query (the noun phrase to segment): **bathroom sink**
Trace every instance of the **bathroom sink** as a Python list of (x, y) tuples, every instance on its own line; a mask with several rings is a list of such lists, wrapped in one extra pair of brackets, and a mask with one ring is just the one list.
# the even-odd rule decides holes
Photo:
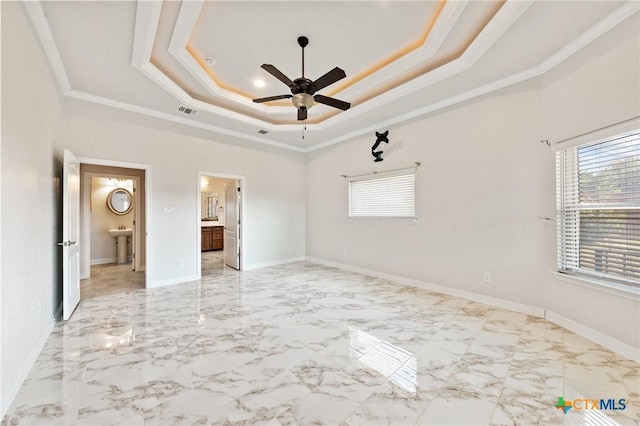
[(115, 237), (128, 236), (132, 236), (133, 229), (111, 229), (107, 231), (110, 236)]

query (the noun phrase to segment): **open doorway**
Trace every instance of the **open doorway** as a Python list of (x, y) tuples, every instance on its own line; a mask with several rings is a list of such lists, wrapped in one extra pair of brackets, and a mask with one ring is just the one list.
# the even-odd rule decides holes
[(80, 163), (81, 181), (81, 235), (82, 243), (80, 273), (80, 298), (83, 299), (145, 288), (146, 240), (146, 193), (145, 170)]
[(242, 211), (241, 207), (243, 178), (239, 176), (214, 174), (212, 173), (198, 172), (198, 231), (200, 235), (198, 247), (199, 256), (198, 269), (198, 277), (207, 277), (219, 275), (230, 269), (240, 270), (242, 262), (241, 251), (241, 236), (240, 232)]

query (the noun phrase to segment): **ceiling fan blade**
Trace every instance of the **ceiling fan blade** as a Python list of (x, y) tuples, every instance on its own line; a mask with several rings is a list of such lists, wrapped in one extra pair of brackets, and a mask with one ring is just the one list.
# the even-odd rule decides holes
[(275, 77), (281, 81), (285, 84), (290, 87), (295, 85), (294, 82), (285, 75), (274, 66), (270, 64), (263, 64), (261, 67)]
[(307, 110), (305, 109), (298, 109), (298, 113), (297, 118), (299, 121), (302, 121), (307, 119)]
[(351, 104), (347, 102), (318, 94), (313, 97), (316, 102), (331, 106), (343, 110), (347, 110), (350, 108)]
[(282, 95), (253, 99), (253, 102), (257, 103), (261, 103), (271, 101), (282, 99), (285, 99), (292, 98), (292, 95), (288, 94), (284, 94), (286, 95)]
[(315, 90), (318, 91), (346, 77), (346, 75), (344, 71), (338, 67), (336, 67), (313, 82), (314, 87), (315, 85)]

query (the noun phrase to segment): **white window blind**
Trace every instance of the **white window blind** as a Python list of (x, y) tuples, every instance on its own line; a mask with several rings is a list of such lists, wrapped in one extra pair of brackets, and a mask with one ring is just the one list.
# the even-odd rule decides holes
[(415, 218), (415, 168), (411, 168), (392, 172), (349, 178), (349, 217), (384, 217)]
[(569, 148), (556, 153), (558, 227), (558, 267), (560, 271), (572, 273), (592, 275), (640, 287), (640, 129), (605, 140)]

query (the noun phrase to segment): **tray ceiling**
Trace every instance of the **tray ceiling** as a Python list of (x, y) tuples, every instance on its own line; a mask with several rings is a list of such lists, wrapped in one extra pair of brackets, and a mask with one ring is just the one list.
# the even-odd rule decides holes
[[(225, 135), (299, 151), (309, 151), (386, 128), (448, 106), (542, 74), (624, 20), (639, 12), (639, 1), (536, 1), (440, 1), (199, 1), (85, 2), (53, 1), (24, 3), (66, 95), (169, 120), (212, 132), (211, 139), (224, 142)], [(348, 77), (319, 92), (352, 103), (351, 109), (343, 112), (318, 103), (311, 108), (306, 123), (296, 121), (296, 110), (288, 100), (257, 104), (251, 99), (289, 93), (288, 87), (259, 67), (264, 63), (273, 64), (293, 80), (301, 75), (301, 51), (295, 39), (302, 34), (311, 40), (305, 51), (305, 75), (313, 80), (336, 66), (345, 70)], [(198, 112), (194, 115), (179, 111), (180, 105)], [(265, 87), (255, 87), (255, 79), (263, 80)]]

